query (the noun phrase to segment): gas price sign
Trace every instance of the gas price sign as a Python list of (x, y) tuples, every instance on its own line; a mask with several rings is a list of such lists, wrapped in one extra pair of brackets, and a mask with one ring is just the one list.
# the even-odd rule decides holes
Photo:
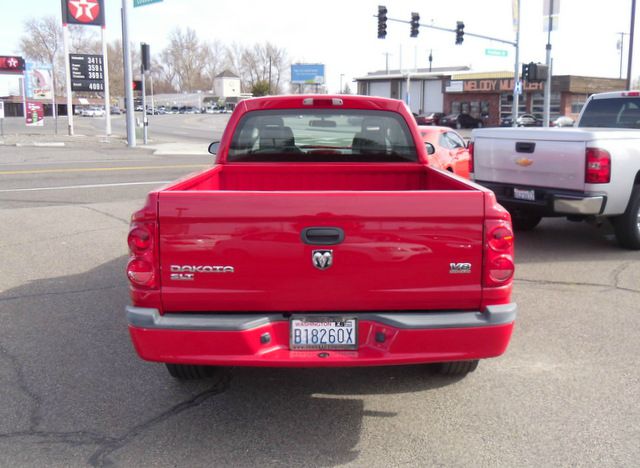
[(100, 92), (104, 92), (104, 67), (102, 55), (80, 54), (70, 54), (71, 84), (72, 91), (79, 91)]

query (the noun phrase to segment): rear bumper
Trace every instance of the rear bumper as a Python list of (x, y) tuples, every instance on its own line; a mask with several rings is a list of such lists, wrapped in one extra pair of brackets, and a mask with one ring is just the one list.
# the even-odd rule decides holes
[[(479, 184), (491, 189), (496, 195), (498, 202), (510, 211), (517, 210), (542, 216), (553, 216), (576, 215), (592, 216), (602, 214), (606, 203), (606, 196), (598, 193), (588, 193), (549, 188), (531, 187), (521, 185), (505, 184), (480, 181), (475, 181)], [(522, 200), (514, 198), (514, 188), (526, 190), (534, 190), (535, 196), (535, 201)]]
[(366, 366), (425, 363), (488, 358), (502, 355), (508, 346), (517, 312), (516, 304), (489, 306), (485, 312), (434, 312), (336, 313), (321, 315), (353, 317), (358, 318), (358, 349), (351, 351), (289, 350), (289, 318), (281, 314), (170, 314), (160, 315), (157, 309), (141, 308), (130, 306), (126, 308), (130, 334), (136, 350), (141, 358), (151, 361), (172, 363), (235, 366), (300, 367)]

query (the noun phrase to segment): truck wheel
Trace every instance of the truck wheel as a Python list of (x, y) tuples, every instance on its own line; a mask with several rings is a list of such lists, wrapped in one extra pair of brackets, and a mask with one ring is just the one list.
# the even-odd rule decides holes
[(630, 200), (624, 214), (613, 219), (613, 224), (617, 240), (622, 247), (633, 250), (640, 250), (640, 186), (635, 186), (632, 192)]
[(170, 375), (175, 378), (181, 380), (194, 380), (214, 377), (220, 371), (219, 367), (212, 366), (194, 365), (173, 364), (167, 363), (166, 366)]
[(528, 231), (533, 229), (539, 224), (541, 220), (541, 216), (523, 213), (519, 213), (515, 212), (517, 213), (512, 213), (512, 223), (515, 230), (522, 231)]
[(471, 361), (459, 361), (447, 362), (439, 364), (438, 372), (442, 375), (454, 376), (455, 375), (462, 376), (474, 371), (477, 367), (479, 362), (478, 360), (473, 360)]

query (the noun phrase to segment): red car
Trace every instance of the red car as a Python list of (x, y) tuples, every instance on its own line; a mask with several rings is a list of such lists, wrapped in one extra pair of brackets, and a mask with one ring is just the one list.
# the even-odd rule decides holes
[(414, 115), (417, 125), (439, 125), (441, 119), (446, 114), (439, 112), (435, 112), (421, 115), (415, 114)]
[(469, 172), (470, 156), (467, 145), (462, 137), (456, 132), (449, 127), (427, 126), (419, 126), (420, 135), (426, 144), (430, 144), (433, 148), (427, 148), (429, 164), (440, 169), (447, 170), (467, 179), (469, 178)]
[(294, 95), (241, 100), (231, 117), (220, 142), (210, 145), (218, 164), (150, 193), (145, 206), (133, 215), (128, 240), (130, 255), (127, 270), (132, 304), (126, 308), (129, 330), (136, 350), (143, 359), (167, 364), (168, 372), (178, 380), (209, 376), (222, 366), (311, 367), (368, 366), (435, 363), (442, 373), (463, 375), (474, 370), (481, 359), (502, 355), (508, 346), (518, 308), (511, 300), (514, 269), (514, 241), (509, 213), (497, 203), (493, 192), (430, 166), (426, 149), (412, 116), (402, 101), (369, 96)]

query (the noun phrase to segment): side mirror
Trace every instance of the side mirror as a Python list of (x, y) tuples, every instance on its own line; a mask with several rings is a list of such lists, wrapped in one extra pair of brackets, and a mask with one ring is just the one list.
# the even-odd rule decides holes
[(216, 155), (218, 151), (220, 143), (219, 141), (215, 141), (211, 143), (208, 148), (208, 152), (213, 155)]
[(425, 141), (425, 145), (427, 152), (428, 155), (431, 155), (435, 153), (435, 148), (433, 144), (426, 142)]

